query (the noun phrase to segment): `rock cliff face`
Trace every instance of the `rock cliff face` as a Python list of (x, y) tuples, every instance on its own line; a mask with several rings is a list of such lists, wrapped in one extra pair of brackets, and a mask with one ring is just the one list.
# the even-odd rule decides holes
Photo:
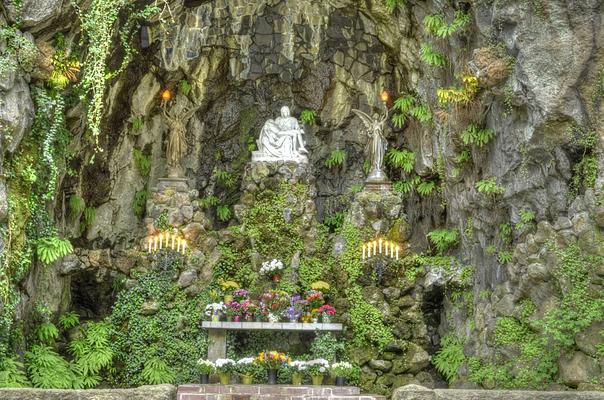
[[(438, 373), (427, 364), (427, 351), (433, 356), (440, 349), (463, 349), (456, 359), (441, 358), (455, 367), (455, 385), (526, 386), (554, 380), (580, 390), (604, 384), (602, 321), (604, 280), (602, 234), (604, 226), (601, 117), (604, 94), (602, 4), (598, 1), (501, 0), (384, 2), (380, 0), (177, 0), (158, 3), (163, 12), (143, 22), (130, 40), (137, 53), (124, 70), (110, 81), (104, 96), (100, 143), (104, 151), (95, 155), (85, 130), (86, 109), (69, 88), (64, 112), (71, 143), (69, 164), (63, 166), (45, 206), (76, 247), (75, 254), (46, 268), (37, 262), (20, 281), (19, 318), (31, 318), (35, 303), (44, 300), (55, 314), (74, 308), (94, 319), (108, 313), (112, 299), (111, 283), (119, 273), (128, 275), (156, 211), (151, 205), (169, 201), (150, 191), (166, 173), (165, 143), (169, 130), (168, 116), (187, 124), (185, 167), (192, 200), (214, 197), (226, 207), (251, 201), (240, 196), (249, 189), (242, 177), (261, 126), (287, 104), (296, 116), (313, 109), (317, 123), (305, 125), (315, 191), (315, 206), (304, 206), (321, 221), (349, 212), (353, 198), (365, 178), (363, 152), (367, 139), (352, 109), (379, 111), (381, 91), (387, 90), (394, 99), (406, 94), (432, 111), (428, 123), (411, 112), (404, 124), (389, 124), (386, 133), (390, 146), (415, 153), (412, 171), (403, 172), (393, 164), (387, 168), (394, 181), (435, 183), (430, 193), (412, 189), (402, 194), (410, 254), (423, 254), (405, 267), (418, 269), (414, 289), (393, 282), (366, 290), (378, 308), (394, 307), (404, 310), (415, 302), (411, 312), (386, 316), (393, 325), (420, 327), (421, 334), (399, 332), (396, 337), (410, 339), (421, 358), (410, 373), (409, 365), (391, 374), (399, 349), (362, 357), (366, 387), (386, 391), (408, 382), (433, 383)], [(23, 188), (14, 184), (16, 157), (27, 147), (35, 110), (32, 95), (48, 76), (38, 72), (45, 56), (38, 56), (35, 69), (26, 70), (21, 49), (34, 42), (42, 54), (59, 32), (74, 50), (83, 34), (74, 9), (67, 1), (6, 1), (0, 11), (0, 24), (17, 28), (0, 36), (0, 128), (1, 132), (0, 175), (0, 222), (4, 233), (11, 230), (7, 214), (20, 210), (8, 200)], [(204, 237), (197, 263), (186, 271), (191, 276), (209, 278), (220, 254), (214, 251), (228, 224), (213, 207), (184, 209), (191, 199), (184, 199), (179, 210), (197, 237)], [(426, 234), (437, 229), (457, 231), (456, 244), (445, 250), (450, 259), (424, 257), (435, 252)], [(431, 34), (424, 18), (439, 14), (450, 27), (460, 14), (470, 18), (451, 34)], [(75, 194), (96, 214), (91, 218), (70, 215), (67, 204)], [(108, 66), (117, 69), (125, 52), (116, 33)], [(484, 144), (463, 135), (471, 124), (490, 132)], [(455, 88), (468, 101), (442, 100), (442, 89)], [(325, 164), (335, 149), (346, 153), (344, 163), (330, 167)], [(443, 63), (427, 62), (429, 46), (444, 58)], [(543, 366), (532, 351), (543, 352), (554, 348)], [(549, 347), (536, 342), (545, 333), (553, 337)], [(173, 99), (164, 103), (160, 95), (164, 88), (172, 91)], [(1, 248), (11, 249), (10, 235), (2, 234)], [(128, 11), (123, 9), (117, 25), (125, 25)], [(477, 79), (475, 88), (463, 81), (463, 76)]]

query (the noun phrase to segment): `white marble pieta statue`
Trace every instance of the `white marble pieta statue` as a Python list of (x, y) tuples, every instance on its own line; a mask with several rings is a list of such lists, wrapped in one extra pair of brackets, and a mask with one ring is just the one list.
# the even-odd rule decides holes
[(281, 116), (273, 120), (269, 119), (264, 125), (257, 141), (258, 151), (252, 152), (252, 161), (263, 161), (267, 162), (276, 161), (294, 161), (298, 163), (308, 163), (307, 154), (303, 137), (304, 131), (300, 126), (296, 118), (290, 116), (290, 108), (284, 105), (281, 109)]

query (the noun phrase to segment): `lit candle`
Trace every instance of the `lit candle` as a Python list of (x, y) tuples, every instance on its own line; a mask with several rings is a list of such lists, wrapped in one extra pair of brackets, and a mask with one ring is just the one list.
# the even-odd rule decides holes
[(391, 258), (394, 258), (394, 243), (392, 242), (390, 243), (391, 247), (390, 254)]
[(400, 259), (399, 258), (399, 247), (397, 244), (396, 249), (396, 260)]
[(377, 241), (374, 240), (373, 243), (373, 254), (375, 257), (376, 253), (377, 245)]
[(388, 241), (385, 241), (385, 255), (388, 256), (388, 251), (389, 245)]
[(182, 254), (185, 254), (186, 244), (186, 240), (183, 239), (182, 244)]
[(156, 242), (158, 242), (158, 238), (156, 235), (154, 238), (154, 251), (157, 251), (157, 247), (158, 243)]
[(174, 250), (174, 239), (176, 238), (176, 234), (174, 232), (172, 235), (172, 250)]
[(152, 238), (150, 237), (148, 241), (148, 252), (151, 253), (152, 249)]
[(180, 252), (181, 243), (181, 239), (179, 238), (178, 237), (177, 244), (177, 252)]
[(366, 248), (365, 244), (363, 244), (362, 249), (362, 258), (364, 261), (365, 257)]
[(382, 240), (380, 237), (379, 242), (379, 252), (381, 255), (382, 251)]
[(162, 249), (163, 235), (164, 234), (160, 233), (159, 238), (159, 247), (160, 251)]

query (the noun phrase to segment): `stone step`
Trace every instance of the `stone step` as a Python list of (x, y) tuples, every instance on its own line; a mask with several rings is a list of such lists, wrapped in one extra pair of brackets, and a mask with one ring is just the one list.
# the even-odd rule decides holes
[(385, 400), (385, 397), (373, 395), (360, 395), (360, 388), (349, 386), (344, 387), (332, 386), (303, 386), (281, 385), (224, 385), (211, 384), (207, 385), (183, 385), (179, 386), (178, 391), (177, 400)]

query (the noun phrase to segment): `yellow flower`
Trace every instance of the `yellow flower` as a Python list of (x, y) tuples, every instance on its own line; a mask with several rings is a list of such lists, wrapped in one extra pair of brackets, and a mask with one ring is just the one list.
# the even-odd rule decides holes
[(319, 280), (321, 281), (317, 281), (311, 284), (311, 288), (315, 290), (324, 291), (329, 291), (330, 287), (330, 286), (327, 282), (323, 281)]

